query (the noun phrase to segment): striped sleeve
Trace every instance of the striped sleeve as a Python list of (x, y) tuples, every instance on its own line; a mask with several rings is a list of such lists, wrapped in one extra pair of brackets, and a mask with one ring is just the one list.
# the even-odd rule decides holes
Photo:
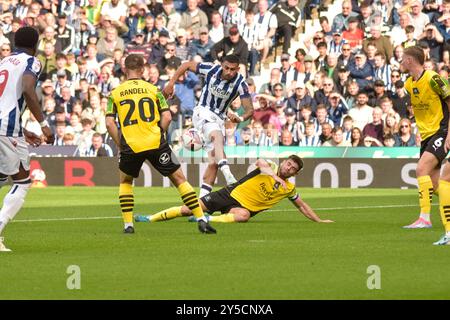
[(29, 57), (27, 60), (27, 64), (24, 71), (24, 74), (31, 74), (35, 77), (38, 78), (41, 71), (41, 64), (39, 60), (35, 57)]
[(250, 98), (251, 96), (249, 90), (248, 84), (244, 81), (242, 81), (239, 86), (238, 92), (241, 99), (246, 98)]
[(196, 73), (199, 74), (207, 75), (210, 70), (214, 67), (214, 64), (212, 63), (198, 63)]

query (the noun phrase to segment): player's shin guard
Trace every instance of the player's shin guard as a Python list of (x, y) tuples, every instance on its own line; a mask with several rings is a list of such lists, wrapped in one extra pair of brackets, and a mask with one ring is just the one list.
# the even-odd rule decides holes
[(440, 180), (439, 183), (440, 195), (439, 199), (440, 211), (442, 222), (444, 226), (446, 233), (450, 235), (450, 182), (444, 180)]
[(228, 214), (222, 214), (218, 216), (211, 216), (209, 217), (209, 221), (214, 222), (231, 223), (235, 222), (235, 215), (231, 213), (226, 213)]
[(420, 213), (424, 215), (429, 215), (431, 211), (431, 207), (432, 197), (434, 191), (432, 182), (430, 176), (426, 175), (428, 176), (421, 176), (417, 178), (418, 182), (419, 194)]
[(181, 211), (182, 207), (178, 206), (179, 207), (173, 207), (159, 212), (150, 216), (150, 222), (155, 222), (164, 221), (176, 218), (182, 216)]
[(134, 198), (132, 186), (132, 185), (127, 183), (121, 183), (119, 187), (119, 198), (122, 214), (123, 219), (125, 226), (125, 227), (132, 226), (133, 224), (133, 220)]
[(8, 222), (14, 218), (19, 211), (23, 205), (26, 196), (31, 184), (30, 178), (19, 180), (15, 180), (13, 185), (10, 190), (5, 196), (3, 201), (3, 205), (0, 211), (0, 235), (3, 230)]
[(197, 220), (201, 219), (206, 221), (203, 211), (198, 201), (197, 195), (191, 185), (186, 181), (178, 186), (178, 190), (180, 194), (184, 204), (190, 209), (193, 214), (197, 219)]

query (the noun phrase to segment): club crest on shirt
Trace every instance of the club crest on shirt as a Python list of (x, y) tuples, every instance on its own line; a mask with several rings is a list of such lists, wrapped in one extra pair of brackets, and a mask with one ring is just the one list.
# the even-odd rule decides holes
[(419, 94), (419, 92), (418, 88), (413, 88), (413, 94), (417, 94), (415, 95)]

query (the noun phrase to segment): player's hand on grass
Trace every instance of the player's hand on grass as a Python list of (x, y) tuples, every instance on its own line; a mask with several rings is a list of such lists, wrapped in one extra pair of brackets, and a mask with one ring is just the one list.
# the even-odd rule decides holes
[(30, 145), (34, 147), (38, 147), (41, 143), (42, 142), (40, 136), (37, 135), (25, 129), (23, 129), (23, 132), (26, 142)]
[(322, 220), (322, 219), (318, 222), (321, 223), (333, 223), (336, 221), (325, 219), (327, 220)]
[(54, 140), (54, 135), (50, 128), (47, 126), (42, 128), (41, 128), (44, 135), (44, 141), (48, 144), (53, 144)]

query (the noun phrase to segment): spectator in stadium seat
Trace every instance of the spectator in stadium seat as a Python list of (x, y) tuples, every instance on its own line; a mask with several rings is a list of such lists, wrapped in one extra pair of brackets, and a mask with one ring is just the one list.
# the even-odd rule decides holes
[(315, 134), (315, 130), (314, 123), (309, 122), (305, 124), (305, 131), (301, 138), (299, 145), (300, 146), (304, 146), (311, 147), (320, 146), (321, 144), (320, 137)]
[(245, 22), (245, 11), (240, 8), (237, 0), (227, 0), (227, 4), (220, 7), (218, 11), (221, 15), (222, 19), (222, 24), (223, 22), (225, 32), (225, 36), (229, 35), (229, 30), (233, 25), (242, 26)]
[(54, 46), (55, 50), (55, 52), (59, 52), (58, 53), (62, 51), (62, 46), (61, 41), (59, 38), (55, 38), (55, 30), (54, 26), (47, 26), (44, 30), (43, 35), (38, 43), (38, 53), (43, 53), (45, 49), (45, 44), (50, 43)]
[(413, 0), (410, 5), (411, 11), (410, 13), (411, 23), (414, 27), (415, 31), (414, 32), (414, 37), (417, 38), (421, 35), (424, 30), (426, 25), (430, 22), (429, 16), (422, 12), (422, 8), (423, 8), (421, 1), (417, 0)]
[(189, 58), (189, 49), (188, 44), (189, 46), (188, 38), (188, 34), (185, 29), (179, 29), (177, 30), (176, 37), (176, 56), (180, 58), (182, 62), (187, 61)]
[(328, 123), (322, 123), (321, 126), (321, 133), (319, 136), (320, 142), (321, 140), (321, 145), (322, 145), (326, 142), (331, 140), (332, 138), (332, 126)]
[(125, 48), (123, 39), (119, 37), (117, 33), (117, 29), (113, 27), (110, 27), (106, 29), (104, 37), (99, 39), (97, 44), (98, 54), (99, 54), (106, 58), (114, 58), (114, 49), (120, 49), (122, 52)]
[(406, 31), (406, 27), (411, 24), (410, 23), (410, 17), (408, 13), (404, 12), (399, 15), (399, 24), (394, 25), (391, 31), (390, 35), (390, 39), (394, 47), (398, 45), (400, 45), (407, 40)]
[(362, 47), (362, 43), (364, 38), (364, 32), (359, 27), (359, 21), (358, 17), (354, 16), (350, 16), (347, 21), (348, 23), (348, 29), (343, 31), (342, 36), (343, 38), (350, 47), (352, 49), (359, 49)]
[(328, 102), (327, 104), (328, 108), (327, 113), (328, 111), (328, 118), (332, 121), (333, 121), (335, 127), (337, 126), (341, 126), (344, 117), (348, 112), (348, 108), (343, 97), (338, 93), (338, 92), (334, 91), (328, 96)]
[(162, 5), (163, 10), (161, 14), (164, 18), (165, 22), (165, 27), (169, 32), (170, 33), (175, 34), (179, 28), (179, 27), (181, 20), (181, 15), (175, 9), (173, 0), (163, 0)]
[(268, 0), (258, 0), (258, 13), (257, 11), (254, 18), (260, 30), (260, 36), (262, 40), (263, 44), (263, 48), (260, 52), (262, 62), (266, 61), (270, 49), (273, 44), (273, 37), (275, 36), (278, 25), (277, 16), (270, 11), (269, 12), (269, 7)]
[(360, 90), (359, 86), (355, 79), (350, 79), (347, 83), (346, 85), (347, 89), (345, 96), (345, 99), (347, 104), (349, 108), (349, 110), (352, 109), (355, 104), (356, 104), (357, 96)]
[[(125, 55), (134, 54), (139, 54), (143, 56), (144, 57), (144, 61), (148, 61), (149, 60), (152, 49), (151, 44), (149, 43), (145, 43), (145, 36), (143, 32), (141, 31), (137, 31), (132, 39), (134, 40), (126, 45), (125, 51)], [(119, 49), (121, 48), (117, 48), (115, 49)]]
[(370, 63), (368, 63), (365, 54), (361, 52), (355, 53), (355, 58), (354, 63), (348, 64), (348, 68), (350, 72), (350, 77), (356, 80), (360, 89), (365, 89), (366, 87), (370, 87), (373, 79), (373, 69)]
[(238, 142), (238, 146), (252, 146), (256, 145), (252, 142), (251, 137), (252, 139), (252, 132), (250, 127), (245, 127), (241, 129), (240, 136), (240, 141)]
[(51, 43), (46, 43), (44, 46), (44, 52), (40, 54), (37, 55), (37, 57), (40, 61), (42, 66), (40, 75), (39, 80), (42, 81), (49, 78), (50, 77), (50, 73), (54, 70), (56, 70), (56, 57), (55, 48), (53, 44)]
[(328, 102), (328, 97), (334, 90), (334, 82), (332, 78), (326, 77), (325, 77), (323, 81), (323, 85), (322, 89), (317, 90), (314, 94), (314, 99), (317, 105), (322, 104), (326, 105)]
[(291, 131), (290, 131), (286, 129), (281, 132), (279, 145), (282, 146), (292, 146), (297, 145), (299, 144), (295, 144)]
[(365, 126), (365, 125), (373, 121), (372, 112), (373, 114), (373, 108), (367, 105), (368, 99), (368, 94), (364, 91), (360, 91), (357, 96), (356, 104), (350, 109), (349, 114), (354, 121), (354, 126), (359, 128), (361, 131)]
[(58, 146), (63, 146), (64, 144), (64, 140), (63, 140), (66, 129), (66, 123), (64, 122), (57, 122), (55, 132), (55, 139), (53, 143), (53, 145)]
[(198, 0), (187, 0), (187, 8), (188, 10), (182, 13), (180, 22), (179, 27), (185, 29), (189, 28), (193, 31), (194, 38), (199, 38), (199, 28), (208, 26), (208, 18), (204, 12), (198, 7)]
[(60, 95), (57, 96), (56, 100), (56, 104), (58, 107), (62, 107), (67, 115), (68, 115), (73, 112), (72, 111), (72, 107), (75, 101), (75, 97), (72, 94), (71, 88), (68, 86), (62, 86), (60, 90)]
[(430, 49), (429, 58), (435, 61), (439, 61), (441, 59), (443, 47), (444, 39), (441, 34), (436, 27), (436, 26), (430, 23), (425, 26), (423, 33), (418, 37), (419, 43), (426, 43)]
[(65, 54), (66, 54), (70, 52), (74, 49), (75, 41), (75, 29), (67, 23), (67, 17), (65, 13), (61, 13), (58, 17), (58, 21), (57, 23), (58, 25), (56, 31), (56, 38), (60, 41), (61, 45), (61, 52)]
[(181, 102), (180, 107), (182, 114), (192, 114), (194, 108), (196, 104), (195, 101), (194, 88), (198, 85), (200, 81), (197, 75), (191, 71), (187, 71), (184, 75), (179, 78), (175, 85), (175, 95), (179, 98)]
[(199, 30), (199, 39), (195, 39), (190, 43), (189, 48), (189, 54), (190, 58), (197, 59), (203, 62), (212, 62), (212, 58), (210, 52), (213, 46), (214, 46), (214, 42), (209, 38), (209, 32), (207, 27), (201, 27)]
[(363, 145), (366, 147), (382, 147), (383, 145), (383, 143), (377, 139), (370, 136), (364, 136), (363, 139)]
[(338, 66), (340, 67), (336, 67), (333, 78), (335, 85), (335, 91), (339, 92), (342, 96), (346, 96), (347, 92), (347, 83), (350, 81), (349, 76), (350, 73), (346, 67), (342, 65)]
[(222, 22), (222, 18), (221, 14), (217, 11), (213, 11), (211, 15), (211, 25), (209, 33), (210, 38), (213, 43), (217, 43), (222, 40), (225, 36), (224, 30), (224, 26)]
[(395, 82), (395, 92), (392, 96), (392, 101), (394, 110), (399, 114), (401, 118), (409, 118), (410, 116), (409, 112), (408, 111), (408, 106), (411, 106), (410, 96), (409, 95), (404, 88), (404, 82), (401, 80), (399, 80)]
[[(258, 121), (261, 122), (262, 126), (269, 122), (272, 117), (276, 116), (276, 111), (273, 106), (275, 105), (273, 100), (272, 104), (265, 95), (259, 95), (257, 96), (259, 108), (255, 108), (252, 118), (254, 121)], [(280, 84), (277, 88), (282, 88)]]
[(103, 142), (103, 138), (101, 134), (99, 133), (94, 133), (92, 136), (91, 147), (87, 150), (86, 150), (85, 154), (81, 154), (82, 156), (93, 157), (113, 157), (113, 151), (110, 146), (104, 143)]
[(400, 120), (400, 116), (393, 108), (393, 104), (391, 98), (387, 97), (384, 98), (380, 100), (380, 108), (381, 108), (383, 113), (382, 116), (382, 121), (385, 122), (385, 120), (388, 115), (392, 115), (396, 118), (396, 122), (399, 122)]
[(274, 93), (274, 86), (279, 83), (283, 86), (283, 90), (285, 88), (283, 84), (279, 81), (281, 81), (281, 72), (279, 68), (273, 68), (270, 73), (270, 77), (269, 82), (262, 84), (259, 91), (260, 94), (264, 94), (273, 95)]
[(438, 20), (438, 25), (437, 23), (438, 30), (444, 39), (444, 43), (448, 43), (450, 39), (450, 13), (445, 13), (447, 14), (443, 14)]
[(281, 74), (280, 82), (283, 84), (286, 89), (287, 93), (290, 94), (294, 92), (296, 80), (296, 74), (295, 69), (290, 63), (290, 55), (288, 54), (282, 54), (281, 57), (281, 66), (280, 70)]
[(286, 2), (282, 1), (276, 3), (271, 9), (272, 13), (276, 14), (278, 25), (277, 30), (277, 34), (279, 37), (283, 37), (283, 46), (282, 53), (288, 53), (291, 44), (291, 40), (295, 33), (301, 22), (301, 12), (298, 6), (298, 0), (287, 0)]
[(164, 58), (165, 53), (166, 55), (166, 46), (168, 43), (170, 36), (168, 32), (164, 30), (160, 32), (159, 32), (157, 41), (152, 45), (152, 50), (149, 61), (147, 61), (151, 64), (154, 64), (158, 66), (161, 72), (162, 71), (163, 71), (165, 67), (166, 66), (162, 65), (162, 61)]
[(348, 28), (348, 19), (353, 16), (357, 17), (358, 14), (355, 12), (353, 12), (353, 9), (352, 4), (350, 0), (345, 0), (342, 4), (342, 12), (336, 15), (333, 20), (332, 26), (332, 30), (347, 30)]
[(213, 46), (211, 50), (211, 56), (213, 60), (217, 63), (224, 57), (229, 54), (232, 53), (238, 57), (239, 61), (240, 73), (245, 76), (247, 73), (247, 64), (249, 52), (247, 43), (242, 39), (239, 33), (238, 27), (235, 25), (229, 29), (229, 36), (224, 38)]
[(296, 50), (295, 57), (296, 60), (292, 65), (298, 73), (304, 73), (305, 71), (305, 63), (304, 59), (306, 55), (306, 53), (304, 49), (302, 48), (300, 48)]
[(296, 118), (296, 114), (297, 114), (296, 110), (295, 110), (291, 108), (286, 108), (285, 111), (286, 118), (286, 122), (283, 126), (281, 130), (281, 131), (286, 130), (290, 131), (292, 136), (293, 141), (295, 145), (298, 145), (303, 133), (302, 134), (300, 126)]
[(265, 132), (264, 134), (264, 129), (262, 123), (259, 121), (254, 121), (252, 125), (252, 136), (251, 143), (252, 143), (257, 146), (265, 146), (267, 141), (267, 138)]
[(315, 66), (316, 70), (325, 70), (327, 58), (328, 51), (327, 47), (327, 43), (323, 41), (324, 42), (320, 42), (317, 44), (318, 56), (314, 61)]
[(341, 52), (342, 47), (347, 41), (343, 38), (343, 34), (344, 30), (337, 29), (332, 31), (332, 40), (330, 40), (327, 44), (328, 52), (329, 54), (333, 54), (337, 57)]
[(143, 67), (147, 70), (148, 74), (148, 78), (147, 76), (146, 81), (154, 85), (161, 90), (163, 89), (166, 83), (166, 81), (162, 80), (160, 77), (160, 72), (157, 66), (153, 65), (149, 65), (147, 64)]
[(350, 115), (346, 115), (343, 119), (343, 123), (342, 127), (344, 138), (345, 140), (350, 141), (351, 141), (351, 135), (353, 127), (353, 120)]
[(303, 119), (302, 118), (299, 112), (305, 106), (309, 106), (314, 110), (315, 110), (316, 104), (315, 100), (310, 96), (307, 89), (306, 90), (306, 86), (303, 82), (299, 81), (300, 82), (296, 82), (295, 90), (293, 95), (288, 98), (287, 103), (287, 108), (291, 108), (297, 111), (297, 118), (299, 121)]
[(396, 147), (406, 147), (415, 146), (416, 138), (414, 134), (412, 133), (411, 122), (407, 119), (404, 118), (400, 120), (399, 125), (399, 132), (394, 134), (395, 144)]
[(363, 136), (369, 136), (375, 138), (380, 141), (384, 140), (383, 139), (384, 128), (382, 118), (382, 113), (383, 113), (381, 108), (377, 106), (377, 107), (373, 108), (372, 116), (373, 120), (373, 121), (365, 125), (363, 131), (362, 130)]
[(351, 138), (351, 145), (354, 147), (359, 147), (364, 146), (363, 138), (361, 130), (357, 127), (355, 127), (352, 129)]
[(345, 147), (347, 147), (351, 146), (350, 142), (344, 139), (343, 132), (342, 128), (338, 126), (332, 129), (331, 134), (332, 135), (332, 139), (327, 141), (322, 144), (322, 146)]
[(367, 39), (367, 38), (363, 41), (363, 45), (364, 51), (368, 52), (367, 51), (367, 46), (370, 42), (371, 43), (375, 44), (376, 47), (378, 52), (382, 53), (386, 57), (386, 61), (389, 61), (391, 59), (393, 52), (393, 48), (391, 43), (389, 37), (386, 36), (381, 34), (381, 27), (378, 25), (373, 25), (375, 26), (371, 26), (370, 31), (371, 37)]
[(389, 96), (388, 92), (386, 91), (386, 87), (384, 81), (382, 80), (376, 80), (374, 83), (374, 95), (371, 99), (370, 97), (368, 104), (373, 107), (378, 106), (380, 106), (382, 99)]

